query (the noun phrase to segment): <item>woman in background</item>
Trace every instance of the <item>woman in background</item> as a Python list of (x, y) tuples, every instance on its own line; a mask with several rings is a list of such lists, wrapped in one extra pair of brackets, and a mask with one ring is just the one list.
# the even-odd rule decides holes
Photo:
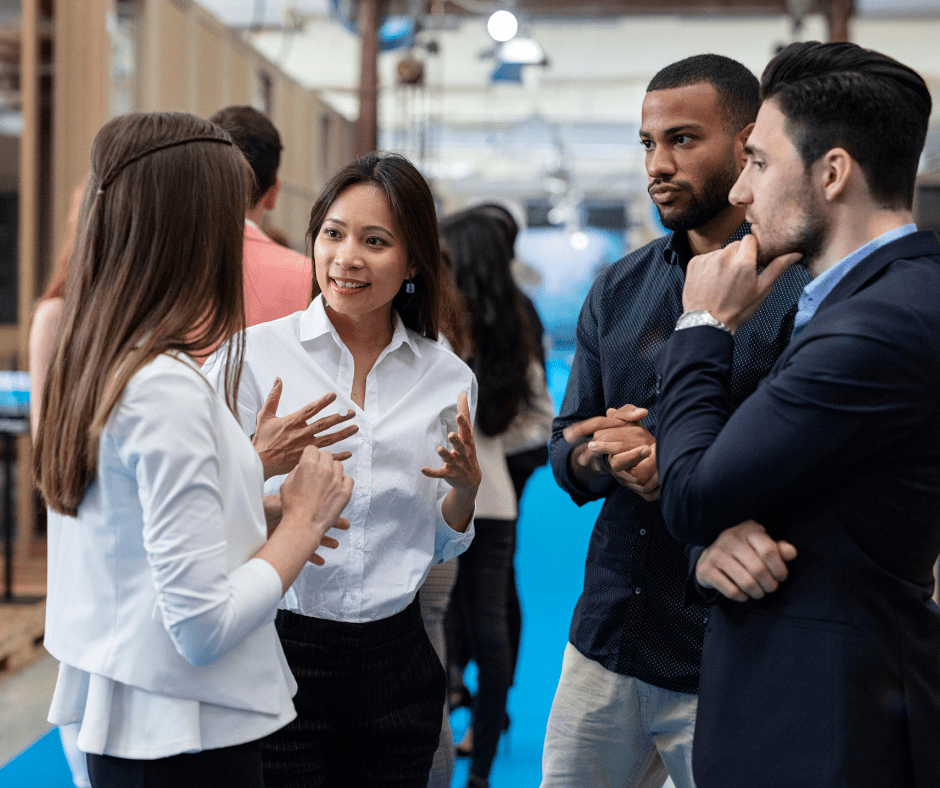
[[(425, 631), (416, 594), (433, 564), (451, 559), (464, 550), (472, 538), (474, 502), (480, 478), (471, 426), (477, 390), (471, 369), (437, 339), (453, 319), (454, 309), (441, 259), (433, 199), (425, 180), (410, 162), (397, 155), (367, 155), (333, 175), (313, 206), (308, 230), (315, 272), (313, 300), (308, 310), (247, 330), (245, 371), (239, 390), (239, 410), (244, 431), (252, 432), (265, 393), (277, 377), (284, 381), (280, 404), (286, 410), (305, 400), (310, 389), (336, 391), (336, 413), (354, 412), (359, 432), (335, 445), (352, 453), (345, 468), (356, 480), (356, 493), (343, 515), (352, 523), (328, 567), (306, 567), (285, 597), (276, 624), (298, 685), (298, 719), (263, 742), (267, 786), (426, 787), (433, 756), (438, 745), (445, 697), (443, 669)], [(205, 364), (211, 378), (219, 382), (224, 349)], [(265, 489), (275, 491), (282, 480), (273, 478)]]
[(42, 392), (33, 471), (47, 505), (61, 516), (50, 519), (46, 647), (61, 663), (49, 718), (55, 725), (80, 724), (78, 745), (86, 754), (94, 788), (183, 785), (263, 787), (259, 739), (287, 723), (295, 714), (290, 698), (294, 687), (272, 624), (278, 600), (308, 559), (323, 562), (314, 550), (337, 543), (326, 535), (351, 494), (352, 483), (329, 453), (308, 449), (280, 491), (278, 532), (266, 542), (262, 462), (231, 414), (243, 360), (239, 340), (224, 369), (226, 398), (216, 395), (199, 371), (192, 356), (243, 328), (241, 254), (248, 171), (242, 156), (218, 127), (182, 112), (118, 116), (97, 134), (61, 318), (61, 333)]
[(476, 539), (460, 560), (452, 601), (456, 623), (463, 627), (470, 654), (478, 666), (478, 690), (473, 703), (473, 736), (469, 786), (486, 786), (504, 722), (507, 697), (513, 671), (508, 619), (508, 585), (515, 547), (516, 497), (506, 462), (503, 436), (522, 406), (532, 398), (527, 371), (538, 357), (510, 271), (510, 256), (501, 226), (484, 212), (469, 210), (443, 219), (440, 231), (453, 260), (454, 279), (465, 300), (471, 321), (470, 366), (477, 378), (480, 396), (476, 422), (478, 453), (483, 474), (475, 514)]

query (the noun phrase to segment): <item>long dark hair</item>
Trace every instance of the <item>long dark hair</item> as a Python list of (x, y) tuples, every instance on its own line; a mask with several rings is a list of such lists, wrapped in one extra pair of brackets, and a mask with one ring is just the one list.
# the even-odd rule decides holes
[(527, 371), (529, 361), (536, 357), (531, 329), (522, 309), (519, 292), (510, 271), (511, 254), (504, 230), (496, 219), (484, 210), (470, 209), (442, 219), (440, 224), (443, 240), (452, 257), (454, 279), (466, 302), (470, 316), (472, 345), (470, 365), (477, 377), (479, 390), (476, 422), (484, 435), (496, 435), (505, 431), (523, 403), (530, 399)]
[[(455, 300), (442, 262), (435, 205), (429, 186), (418, 170), (404, 156), (388, 153), (370, 153), (343, 168), (331, 178), (312, 207), (306, 241), (313, 257), (314, 241), (332, 204), (345, 189), (358, 184), (374, 185), (383, 192), (405, 246), (408, 261), (416, 271), (413, 281), (416, 291), (410, 295), (403, 286), (393, 299), (392, 306), (399, 314), (405, 326), (435, 340), (442, 334), (450, 338), (452, 326), (458, 321), (459, 307)], [(317, 278), (313, 277), (312, 299), (321, 293)]]
[(106, 124), (98, 133), (92, 146), (91, 167), (79, 217), (77, 238), (66, 289), (60, 341), (44, 387), (33, 470), (38, 487), (52, 509), (73, 516), (97, 472), (98, 438), (132, 375), (160, 354), (171, 350), (196, 355), (234, 334), (232, 351), (227, 354), (224, 378), (227, 403), (234, 409), (242, 361), (244, 317), (242, 259), (244, 220), (251, 174), (246, 162), (224, 131), (205, 120), (179, 112), (122, 115)]

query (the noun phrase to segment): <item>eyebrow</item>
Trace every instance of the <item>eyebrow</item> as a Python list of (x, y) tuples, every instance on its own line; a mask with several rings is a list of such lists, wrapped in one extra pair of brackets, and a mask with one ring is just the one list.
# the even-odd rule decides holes
[(753, 145), (746, 143), (743, 148), (744, 154), (751, 156), (755, 156), (762, 155), (764, 152), (759, 148)]
[[(379, 225), (375, 225), (371, 226), (367, 226), (362, 228), (363, 231), (368, 232), (380, 231), (394, 237), (394, 233), (386, 227)], [(331, 222), (345, 227), (348, 225), (344, 221), (336, 217), (327, 217), (322, 221), (327, 222)]]
[[(664, 136), (673, 136), (688, 131), (699, 131), (706, 127), (704, 124), (690, 121), (665, 129), (660, 133)], [(644, 137), (648, 138), (652, 136), (651, 132), (641, 129), (639, 132), (640, 137)]]

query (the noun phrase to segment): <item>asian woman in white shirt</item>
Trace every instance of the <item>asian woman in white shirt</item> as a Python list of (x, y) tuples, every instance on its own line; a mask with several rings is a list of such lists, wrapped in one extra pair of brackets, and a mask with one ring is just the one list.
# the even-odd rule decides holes
[(176, 788), (181, 785), (263, 788), (259, 740), (295, 717), (291, 697), (295, 688), (273, 625), (278, 600), (308, 561), (323, 561), (315, 549), (336, 544), (327, 534), (351, 496), (352, 482), (329, 452), (307, 449), (267, 508), (281, 522), (267, 542), (261, 461), (232, 413), (243, 357), (238, 338), (224, 368), (224, 397), (211, 389), (192, 357), (244, 328), (241, 263), (244, 210), (250, 172), (226, 133), (212, 124), (181, 112), (119, 116), (104, 126), (95, 139), (56, 347), (42, 393), (34, 459), (35, 478), (50, 510), (46, 647), (61, 663), (49, 719), (57, 725), (79, 723), (78, 744), (86, 753), (94, 788)]
[[(298, 686), (298, 719), (262, 743), (267, 786), (406, 786), (425, 788), (442, 721), (445, 674), (424, 630), (416, 594), (433, 563), (449, 560), (467, 548), (473, 534), (472, 518), (480, 474), (472, 436), (477, 384), (471, 371), (451, 350), (437, 341), (456, 311), (452, 287), (442, 266), (434, 202), (425, 180), (405, 158), (392, 155), (368, 155), (334, 175), (312, 208), (309, 232), (316, 276), (312, 303), (306, 311), (247, 330), (244, 369), (238, 396), (242, 427), (250, 434), (265, 394), (277, 377), (283, 381), (280, 408), (293, 411), (315, 391), (335, 391), (337, 414), (353, 411), (358, 432), (334, 447), (352, 452), (345, 471), (356, 480), (356, 492), (343, 514), (351, 524), (325, 566), (308, 566), (286, 594), (276, 623)], [(210, 378), (219, 382), (224, 349), (205, 364)], [(276, 492), (282, 479), (269, 479), (265, 490)]]

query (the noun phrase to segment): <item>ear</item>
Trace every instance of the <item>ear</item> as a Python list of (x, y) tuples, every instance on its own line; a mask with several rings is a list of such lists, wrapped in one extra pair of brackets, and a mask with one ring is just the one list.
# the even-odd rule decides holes
[(737, 164), (739, 172), (743, 170), (746, 164), (747, 156), (744, 150), (744, 147), (756, 123), (751, 122), (738, 132), (735, 136), (733, 141), (734, 149), (734, 157)]
[(850, 154), (844, 148), (833, 148), (821, 157), (813, 167), (813, 176), (816, 186), (820, 188), (825, 201), (832, 202), (844, 197), (853, 179), (859, 176), (862, 172)]
[(262, 196), (261, 201), (265, 210), (270, 211), (274, 210), (281, 185), (279, 177), (275, 182)]

